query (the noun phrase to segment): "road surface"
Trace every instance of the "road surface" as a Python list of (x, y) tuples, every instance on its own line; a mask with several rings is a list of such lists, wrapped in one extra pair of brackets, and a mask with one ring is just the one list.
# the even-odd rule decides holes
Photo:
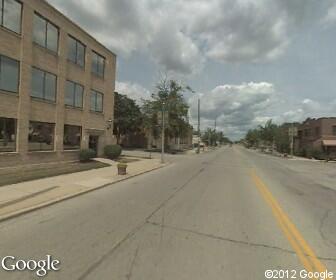
[[(175, 156), (173, 165), (52, 206), (5, 222), (0, 224), (0, 257), (11, 256), (27, 260), (39, 260), (50, 254), (61, 261), (60, 271), (50, 272), (44, 279), (72, 279), (162, 280), (265, 279), (265, 270), (289, 270), (291, 275), (305, 269), (320, 272), (326, 269), (336, 274), (336, 164), (329, 164), (281, 159), (234, 146), (199, 155)], [(0, 279), (38, 279), (33, 272), (5, 272), (0, 269)]]

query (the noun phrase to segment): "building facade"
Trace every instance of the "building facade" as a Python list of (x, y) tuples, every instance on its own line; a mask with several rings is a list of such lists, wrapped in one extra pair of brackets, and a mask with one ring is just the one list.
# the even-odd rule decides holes
[(105, 145), (115, 143), (115, 138), (113, 134), (113, 117), (116, 64), (116, 55), (101, 44), (44, 0), (0, 0), (0, 166), (17, 164), (27, 162), (36, 163), (60, 160), (77, 159), (79, 149), (91, 148), (97, 151), (98, 155), (102, 154)]
[(298, 131), (298, 135), (296, 141), (296, 149), (307, 152), (313, 150), (322, 152), (332, 157), (336, 157), (336, 117), (331, 117), (329, 118), (308, 119), (299, 126)]

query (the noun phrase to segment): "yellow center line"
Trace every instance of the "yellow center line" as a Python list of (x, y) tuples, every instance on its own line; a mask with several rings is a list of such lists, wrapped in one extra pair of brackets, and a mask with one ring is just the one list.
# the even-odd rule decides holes
[(282, 209), (263, 181), (257, 176), (254, 170), (251, 171), (251, 176), (256, 186), (269, 206), (271, 207), (273, 214), (278, 222), (281, 229), (299, 258), (301, 262), (307, 271), (314, 272), (323, 272), (327, 270), (326, 268), (316, 256), (314, 252), (302, 236), (297, 228)]

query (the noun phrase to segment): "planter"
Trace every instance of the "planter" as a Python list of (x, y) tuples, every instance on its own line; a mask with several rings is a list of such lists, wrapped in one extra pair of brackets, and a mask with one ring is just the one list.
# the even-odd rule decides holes
[(120, 163), (117, 165), (118, 171), (118, 175), (126, 175), (127, 173), (127, 164), (124, 164)]

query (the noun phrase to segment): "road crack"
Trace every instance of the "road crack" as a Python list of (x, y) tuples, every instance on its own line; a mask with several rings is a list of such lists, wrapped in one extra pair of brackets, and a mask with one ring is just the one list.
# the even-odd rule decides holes
[[(255, 243), (248, 241), (234, 239), (215, 235), (206, 233), (200, 232), (193, 230), (177, 227), (174, 226), (164, 225), (165, 228), (177, 231), (194, 234), (203, 237), (211, 239), (218, 240), (225, 242), (228, 242), (241, 245), (252, 247), (264, 248), (269, 249), (276, 250), (289, 254), (296, 255), (296, 252), (276, 246), (269, 245), (260, 243)], [(321, 260), (333, 261), (336, 262), (336, 258), (321, 257), (317, 257)], [(147, 224), (158, 227), (162, 227), (162, 225), (158, 223), (148, 221)]]
[(135, 266), (135, 263), (138, 255), (139, 249), (139, 245), (136, 250), (132, 261), (130, 266), (128, 274), (126, 276), (127, 280), (131, 280), (134, 266)]
[(336, 246), (336, 242), (332, 240), (329, 239), (325, 234), (323, 230), (323, 229), (325, 225), (325, 223), (329, 216), (332, 211), (331, 209), (328, 209), (323, 216), (320, 223), (319, 231), (321, 236), (326, 243), (328, 243), (328, 245), (333, 244), (331, 245)]
[(144, 227), (153, 216), (181, 191), (187, 186), (206, 169), (202, 168), (194, 174), (183, 184), (175, 191), (165, 200), (141, 223), (126, 235), (118, 242), (108, 251), (103, 255), (95, 262), (78, 278), (76, 279), (80, 280), (84, 280), (85, 279), (94, 271), (109, 257), (124, 243), (131, 238)]

